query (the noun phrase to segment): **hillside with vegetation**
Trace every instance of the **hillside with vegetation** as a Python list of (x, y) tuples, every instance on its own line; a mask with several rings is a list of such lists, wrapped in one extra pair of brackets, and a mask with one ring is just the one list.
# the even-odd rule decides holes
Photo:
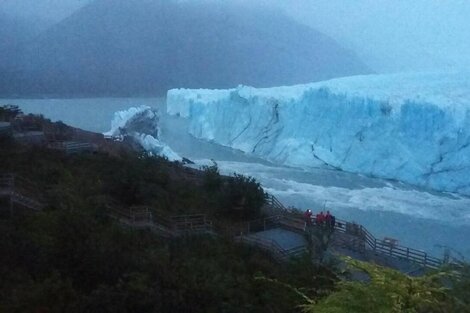
[[(216, 166), (193, 170), (178, 163), (144, 154), (129, 143), (114, 142), (98, 147), (97, 152), (71, 155), (46, 147), (19, 143), (8, 136), (0, 138), (0, 173), (13, 173), (26, 179), (34, 186), (34, 195), (45, 205), (41, 211), (34, 213), (7, 212), (8, 203), (0, 202), (2, 213), (0, 220), (0, 312), (266, 312), (470, 312), (469, 294), (470, 280), (468, 270), (444, 270), (413, 278), (392, 270), (347, 259), (326, 263), (314, 263), (308, 254), (286, 262), (279, 262), (267, 252), (241, 244), (218, 234), (239, 224), (263, 216), (264, 191), (254, 179), (238, 175), (228, 177), (220, 175)], [(110, 213), (110, 204), (121, 207), (148, 206), (155, 215), (206, 214), (220, 230), (215, 235), (184, 236), (176, 238), (163, 237), (148, 228), (137, 228), (118, 222)], [(25, 116), (17, 119), (19, 113), (0, 107), (0, 119), (9, 120), (14, 127), (37, 126), (54, 134), (54, 138), (67, 138), (77, 131), (61, 123), (52, 123), (43, 117)], [(367, 278), (358, 280), (356, 274), (359, 270)]]

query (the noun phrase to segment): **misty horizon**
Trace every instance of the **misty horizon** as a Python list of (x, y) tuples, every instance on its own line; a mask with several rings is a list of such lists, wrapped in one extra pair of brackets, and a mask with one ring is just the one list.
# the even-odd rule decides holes
[[(283, 1), (265, 0), (256, 2), (257, 6), (271, 7), (281, 10), (299, 22), (309, 26), (329, 36), (346, 48), (355, 52), (364, 63), (375, 72), (382, 73), (417, 71), (470, 69), (470, 42), (467, 38), (470, 31), (470, 24), (466, 22), (470, 16), (470, 3), (458, 0), (443, 1), (397, 1), (387, 0), (377, 1), (365, 0), (349, 2), (339, 0), (329, 1), (314, 1), (296, 0), (287, 4)], [(4, 0), (0, 5), (0, 20), (3, 14), (31, 24), (33, 29), (49, 28), (96, 0)], [(182, 3), (209, 3), (217, 1), (204, 0), (202, 1), (174, 1)], [(233, 2), (246, 4), (250, 1), (238, 0)]]

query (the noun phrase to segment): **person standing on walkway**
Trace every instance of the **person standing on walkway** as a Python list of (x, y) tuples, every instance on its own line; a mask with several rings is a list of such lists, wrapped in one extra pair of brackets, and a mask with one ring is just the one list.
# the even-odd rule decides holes
[(317, 225), (322, 226), (324, 225), (325, 221), (325, 216), (322, 210), (320, 213), (320, 214), (317, 215)]
[(325, 217), (325, 221), (326, 225), (331, 232), (333, 232), (335, 227), (336, 221), (336, 219), (334, 215), (332, 215), (328, 210)]
[(312, 216), (313, 214), (311, 209), (307, 209), (304, 214), (304, 217), (308, 226), (312, 225)]
[(325, 216), (325, 223), (327, 227), (331, 227), (331, 217), (332, 217), (329, 211), (328, 210)]

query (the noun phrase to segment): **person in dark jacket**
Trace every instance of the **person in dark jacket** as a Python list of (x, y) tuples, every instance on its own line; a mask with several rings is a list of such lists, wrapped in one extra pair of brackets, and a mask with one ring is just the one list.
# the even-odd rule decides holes
[(329, 228), (331, 225), (331, 217), (332, 217), (329, 211), (328, 210), (325, 216), (325, 223)]

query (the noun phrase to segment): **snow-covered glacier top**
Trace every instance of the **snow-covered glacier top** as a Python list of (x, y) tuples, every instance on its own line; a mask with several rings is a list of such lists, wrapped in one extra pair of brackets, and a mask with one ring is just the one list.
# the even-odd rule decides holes
[(196, 137), (209, 140), (263, 157), (277, 163), (298, 166), (316, 166), (325, 165), (352, 172), (399, 180), (436, 189), (470, 194), (470, 73), (436, 73), (373, 75), (349, 77), (302, 85), (259, 89), (243, 86), (226, 90), (201, 90), (175, 89), (167, 92), (167, 109), (169, 114), (178, 114), (190, 120), (190, 133)]
[(247, 86), (240, 86), (236, 88), (222, 90), (200, 89), (175, 89), (168, 91), (168, 113), (184, 113), (179, 111), (178, 103), (192, 101), (204, 102), (208, 103), (224, 99), (230, 93), (235, 91), (241, 96), (245, 98), (261, 97), (266, 98), (274, 98), (284, 102), (293, 102), (301, 100), (305, 93), (324, 90), (332, 94), (341, 95), (348, 98), (361, 98), (376, 101), (385, 102), (396, 108), (407, 102), (412, 101), (431, 104), (447, 109), (454, 110), (459, 113), (470, 105), (470, 72), (457, 72), (453, 73), (421, 73), (369, 75), (362, 75), (340, 78), (308, 84), (267, 88), (255, 88)]

